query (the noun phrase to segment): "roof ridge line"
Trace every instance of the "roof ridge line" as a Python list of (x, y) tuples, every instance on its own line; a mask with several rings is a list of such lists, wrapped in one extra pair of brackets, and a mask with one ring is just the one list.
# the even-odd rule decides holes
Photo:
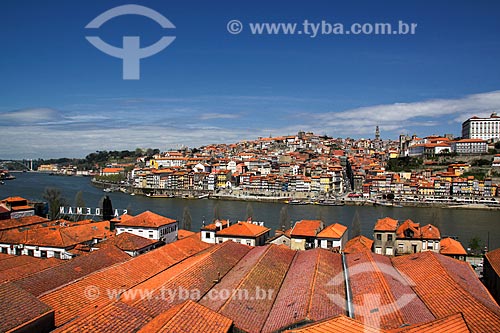
[(307, 318), (309, 318), (311, 310), (312, 304), (312, 300), (314, 293), (316, 285), (316, 281), (318, 273), (319, 264), (322, 251), (318, 250), (318, 254), (316, 260), (314, 274), (311, 291), (307, 308), (306, 317)]

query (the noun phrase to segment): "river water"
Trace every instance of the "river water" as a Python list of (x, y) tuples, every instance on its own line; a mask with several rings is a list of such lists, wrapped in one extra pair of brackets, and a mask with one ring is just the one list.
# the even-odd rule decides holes
[(133, 215), (149, 210), (158, 214), (181, 221), (185, 207), (188, 207), (192, 220), (192, 231), (199, 231), (203, 221), (210, 223), (214, 217), (214, 212), (218, 212), (220, 217), (232, 221), (245, 220), (248, 211), (253, 211), (253, 220), (264, 221), (265, 225), (273, 229), (279, 228), (280, 212), (283, 206), (287, 206), (289, 218), (293, 221), (304, 219), (316, 219), (320, 218), (328, 224), (337, 222), (347, 226), (352, 230), (353, 220), (360, 220), (362, 235), (373, 238), (373, 227), (377, 219), (388, 216), (400, 220), (410, 219), (423, 225), (431, 223), (439, 228), (442, 235), (457, 236), (466, 249), (470, 238), (478, 236), (486, 246), (489, 237), (490, 250), (500, 247), (500, 211), (473, 210), (436, 208), (432, 208), (352, 206), (289, 205), (281, 203), (274, 203), (230, 201), (203, 199), (152, 198), (140, 196), (133, 196), (119, 192), (107, 193), (91, 185), (90, 178), (84, 177), (53, 176), (37, 173), (14, 173), (17, 179), (5, 182), (5, 185), (0, 185), (0, 199), (10, 196), (21, 196), (28, 199), (43, 201), (42, 194), (46, 187), (55, 187), (61, 190), (62, 195), (70, 205), (74, 206), (76, 194), (82, 190), (86, 207), (98, 207), (104, 195), (109, 195), (114, 209), (127, 209)]

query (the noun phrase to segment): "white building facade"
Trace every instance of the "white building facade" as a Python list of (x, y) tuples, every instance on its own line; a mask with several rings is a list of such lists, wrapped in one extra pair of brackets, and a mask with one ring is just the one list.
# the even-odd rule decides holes
[(497, 113), (492, 113), (490, 117), (486, 118), (472, 117), (465, 121), (462, 125), (462, 137), (468, 139), (474, 139), (491, 140), (496, 141), (500, 140), (500, 116), (497, 115)]

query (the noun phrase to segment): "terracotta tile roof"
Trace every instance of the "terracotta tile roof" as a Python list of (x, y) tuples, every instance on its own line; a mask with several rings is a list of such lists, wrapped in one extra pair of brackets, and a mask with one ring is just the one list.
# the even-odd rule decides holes
[(125, 253), (114, 246), (103, 246), (98, 250), (90, 252), (88, 255), (80, 256), (70, 260), (66, 260), (59, 266), (44, 270), (21, 279), (17, 280), (16, 284), (36, 296), (38, 296), (95, 272), (109, 267), (115, 264), (129, 260), (130, 256)]
[(123, 251), (138, 251), (154, 244), (159, 244), (162, 242), (152, 239), (150, 239), (133, 234), (126, 232), (122, 232), (113, 238), (112, 241), (114, 245)]
[(186, 333), (194, 332), (199, 333), (225, 333), (229, 332), (232, 326), (232, 321), (224, 316), (190, 300), (173, 307), (156, 317), (136, 333), (161, 333), (165, 332)]
[(405, 231), (409, 229), (413, 232), (413, 237), (411, 238), (420, 238), (420, 224), (412, 221), (411, 219), (407, 219), (398, 227), (396, 232), (397, 236), (397, 238), (406, 238), (405, 233)]
[(291, 232), (291, 237), (315, 237), (321, 229), (322, 228), (323, 222), (319, 220), (302, 220), (297, 222), (296, 222)]
[(500, 276), (500, 248), (487, 252), (485, 256), (488, 261), (498, 276)]
[(193, 235), (197, 233), (188, 230), (180, 229), (178, 231), (178, 239), (182, 239)]
[(420, 228), (420, 230), (421, 238), (426, 239), (434, 239), (438, 240), (442, 238), (441, 237), (439, 229), (437, 227), (430, 224), (428, 224)]
[(95, 239), (102, 239), (112, 234), (109, 225), (109, 221), (89, 223), (80, 225), (64, 227), (58, 226), (51, 226), (39, 228), (35, 228), (26, 230), (22, 229), (11, 229), (0, 232), (0, 242), (11, 244), (21, 244), (37, 246), (47, 246), (59, 248), (71, 248), (77, 244), (89, 241)]
[[(416, 223), (409, 219), (405, 220), (397, 229), (397, 237), (402, 239), (406, 238), (419, 239), (431, 239), (440, 240), (440, 232), (438, 228), (430, 224), (424, 225), (426, 226), (420, 227), (420, 223)], [(414, 233), (412, 237), (406, 237), (405, 231), (410, 230)]]
[(300, 328), (288, 330), (284, 331), (284, 333), (325, 333), (334, 332), (357, 333), (383, 333), (387, 331), (374, 327), (368, 326), (355, 319), (350, 318), (344, 315), (338, 315), (338, 316), (316, 323), (311, 324)]
[(34, 321), (38, 318), (49, 315), (53, 310), (47, 305), (38, 300), (37, 298), (12, 283), (2, 283), (0, 286), (0, 332), (6, 332), (17, 331), (14, 329), (30, 321)]
[(11, 211), (18, 211), (29, 210), (33, 210), (34, 208), (33, 206), (27, 205), (21, 205), (17, 206), (13, 206), (11, 207)]
[(446, 238), (441, 239), (440, 244), (440, 253), (446, 255), (467, 255), (467, 253), (460, 242), (451, 238), (448, 237)]
[[(189, 237), (166, 245), (155, 250), (129, 260), (90, 274), (81, 279), (60, 288), (39, 296), (40, 299), (54, 308), (55, 314), (56, 326), (60, 326), (64, 324), (85, 312), (99, 311), (100, 307), (110, 302), (109, 298), (105, 291), (110, 290), (127, 290), (161, 272), (173, 265), (211, 246), (195, 237)], [(85, 291), (90, 286), (97, 288), (100, 292), (98, 296), (94, 299), (87, 299)]]
[[(202, 227), (201, 230), (214, 231), (219, 230), (221, 226), (222, 227), (224, 228), (228, 226), (229, 222), (229, 220), (215, 220), (214, 223), (212, 223)], [(219, 226), (216, 225), (219, 224)]]
[(9, 197), (1, 200), (1, 202), (7, 203), (10, 204), (18, 202), (27, 202), (27, 199), (17, 196), (13, 196), (15, 197)]
[(142, 327), (153, 318), (146, 313), (142, 311), (121, 302), (109, 302), (101, 306), (97, 310), (93, 308), (85, 309), (80, 313), (80, 317), (57, 329), (50, 333), (98, 332), (100, 333), (131, 332), (135, 332)]
[(232, 236), (241, 237), (256, 238), (270, 231), (271, 229), (266, 227), (257, 225), (252, 223), (244, 222), (238, 222), (228, 227), (216, 232), (216, 236)]
[[(345, 285), (343, 280), (341, 256), (322, 249), (316, 249), (308, 251), (298, 251), (279, 290), (276, 299), (263, 328), (261, 332), (272, 332), (283, 329), (297, 323), (320, 320), (344, 313), (344, 308), (333, 302), (329, 295), (338, 295), (345, 300)], [(340, 277), (339, 283), (332, 283), (332, 277)]]
[[(155, 317), (175, 305), (181, 303), (186, 300), (179, 297), (168, 298), (166, 301), (161, 293), (165, 294), (165, 290), (178, 290), (182, 288), (189, 291), (198, 290), (199, 294), (189, 299), (199, 301), (195, 298), (200, 298), (210, 290), (216, 283), (216, 281), (226, 275), (237, 263), (242, 258), (250, 251), (251, 247), (233, 242), (226, 242), (216, 245), (164, 271), (136, 286), (122, 296), (120, 300), (144, 311)], [(152, 297), (145, 299), (134, 299), (131, 295), (140, 290), (147, 290), (152, 292)]]
[(398, 220), (393, 219), (389, 217), (384, 217), (386, 218), (378, 219), (374, 227), (374, 231), (396, 231), (398, 223)]
[(456, 313), (461, 312), (471, 332), (489, 332), (500, 331), (500, 309), (486, 289), (479, 280), (468, 263), (456, 260), (433, 252), (428, 251), (422, 253), (392, 258), (392, 263), (399, 271), (409, 276), (415, 284), (412, 288), (418, 296), (427, 306), (436, 318), (442, 318)]
[(24, 227), (48, 222), (49, 220), (45, 218), (41, 217), (34, 215), (36, 216), (31, 216), (12, 219), (2, 220), (0, 220), (0, 230), (14, 229), (15, 228)]
[(459, 333), (471, 333), (461, 313), (456, 314), (452, 315), (429, 322), (393, 330), (390, 330), (389, 333), (444, 333), (448, 332)]
[[(242, 280), (238, 287), (239, 290), (247, 290), (249, 297), (245, 301), (237, 298), (228, 300), (221, 308), (218, 312), (233, 320), (235, 327), (250, 333), (261, 331), (267, 319), (275, 300), (277, 292), (281, 286), (284, 278), (294, 257), (297, 252), (286, 248), (274, 245), (267, 245), (268, 249), (258, 262)], [(258, 290), (265, 291), (266, 295), (265, 300), (259, 300)]]
[[(384, 329), (392, 329), (400, 327), (404, 324), (411, 324), (434, 319), (434, 317), (429, 311), (424, 304), (420, 301), (404, 278), (394, 269), (388, 257), (367, 252), (346, 255), (347, 265), (349, 272), (349, 279), (352, 292), (353, 306), (355, 310), (355, 318), (366, 325), (377, 327)], [(398, 302), (411, 302), (411, 306), (400, 306)]]
[[(221, 290), (236, 290), (240, 283), (249, 273), (259, 261), (260, 261), (270, 248), (266, 246), (259, 246), (251, 249), (223, 278), (219, 283), (212, 288), (216, 292), (219, 294)], [(230, 296), (225, 297), (218, 297), (214, 299), (206, 297), (202, 298), (199, 303), (215, 311), (219, 311), (222, 306), (227, 302)]]
[(128, 214), (123, 214), (123, 215), (116, 217), (112, 219), (111, 218), (111, 222), (116, 222), (125, 221), (133, 218), (133, 216)]
[(0, 259), (0, 283), (6, 281), (14, 281), (23, 278), (52, 267), (62, 264), (65, 261), (54, 258), (46, 258), (48, 259), (37, 258), (25, 255), (19, 256), (1, 254)]
[(319, 238), (326, 238), (339, 239), (343, 236), (347, 229), (347, 227), (343, 225), (338, 223), (334, 223), (334, 224), (328, 226), (318, 233), (316, 237)]
[(177, 222), (176, 220), (172, 219), (153, 213), (149, 211), (146, 211), (134, 217), (129, 219), (121, 220), (117, 226), (128, 226), (143, 227), (156, 228), (173, 223)]
[(371, 251), (372, 246), (374, 241), (362, 235), (355, 237), (348, 241), (345, 246), (344, 249), (344, 253), (356, 253), (366, 251)]

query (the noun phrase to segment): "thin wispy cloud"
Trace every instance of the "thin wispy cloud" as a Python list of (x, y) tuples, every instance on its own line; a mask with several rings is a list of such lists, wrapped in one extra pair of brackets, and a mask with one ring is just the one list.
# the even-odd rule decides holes
[(95, 150), (134, 149), (138, 147), (151, 147), (163, 149), (176, 148), (183, 146), (196, 147), (213, 143), (229, 143), (273, 135), (292, 135), (301, 130), (338, 137), (365, 137), (373, 134), (375, 126), (379, 126), (387, 138), (396, 138), (398, 134), (426, 129), (431, 133), (445, 123), (456, 129), (456, 133), (460, 132), (461, 122), (474, 115), (487, 116), (492, 112), (500, 109), (500, 91), (469, 95), (453, 99), (436, 99), (407, 103), (394, 103), (327, 112), (311, 108), (310, 112), (303, 106), (290, 107), (290, 112), (277, 114), (272, 112), (275, 108), (266, 108), (266, 102), (261, 105), (256, 104), (255, 109), (239, 103), (239, 97), (226, 109), (221, 112), (212, 111), (217, 105), (194, 105), (187, 101), (174, 105), (170, 102), (152, 107), (139, 104), (132, 110), (126, 110), (118, 106), (104, 104), (87, 111), (37, 108), (0, 112), (0, 142), (11, 142), (9, 146), (0, 146), (0, 158), (73, 157), (81, 157)]
[(215, 113), (204, 113), (206, 114), (201, 114), (199, 118), (200, 120), (204, 120), (223, 119), (236, 119), (241, 117), (241, 115), (237, 114), (233, 114)]
[(375, 126), (379, 126), (386, 131), (400, 131), (407, 127), (426, 126), (435, 126), (439, 124), (438, 118), (445, 118), (452, 119), (456, 126), (460, 126), (460, 123), (474, 115), (481, 116), (487, 116), (492, 112), (500, 110), (500, 90), (486, 93), (468, 95), (461, 98), (453, 99), (436, 99), (418, 102), (385, 104), (351, 109), (338, 112), (331, 112), (315, 114), (308, 114), (307, 117), (313, 118), (313, 122), (320, 122), (324, 128), (334, 130), (340, 133), (346, 133), (363, 134), (372, 133)]

